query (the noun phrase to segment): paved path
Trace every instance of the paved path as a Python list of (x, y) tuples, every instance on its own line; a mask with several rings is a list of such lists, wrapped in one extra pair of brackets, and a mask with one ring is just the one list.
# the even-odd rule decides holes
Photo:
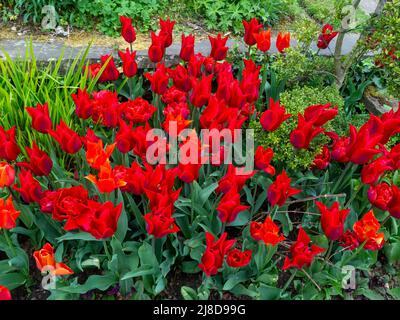
[(370, 14), (374, 12), (377, 6), (378, 2), (377, 0), (361, 0), (360, 5), (360, 7), (365, 13)]

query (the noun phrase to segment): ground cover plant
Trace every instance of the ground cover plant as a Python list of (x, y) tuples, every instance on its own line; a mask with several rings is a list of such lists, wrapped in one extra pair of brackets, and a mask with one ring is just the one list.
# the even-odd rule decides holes
[[(285, 59), (293, 59), (289, 32), (283, 32), (272, 42), (271, 31), (255, 18), (243, 21), (244, 41), (248, 48), (241, 57), (231, 56), (224, 35), (210, 36), (211, 50), (208, 57), (194, 51), (194, 36), (173, 37), (174, 21), (160, 19), (158, 32), (152, 32), (148, 56), (154, 68), (139, 72), (133, 45), (137, 33), (129, 17), (120, 16), (121, 34), (127, 44), (115, 57), (105, 53), (99, 63), (89, 64), (77, 58), (62, 77), (57, 71), (57, 64), (38, 70), (34, 61), (1, 61), (0, 100), (2, 107), (0, 126), (0, 299), (162, 299), (173, 298), (196, 299), (398, 299), (400, 295), (398, 279), (400, 252), (399, 217), (400, 191), (398, 186), (400, 110), (391, 110), (381, 115), (366, 114), (353, 124), (334, 76), (331, 63), (318, 63), (324, 71), (318, 80), (311, 68), (284, 77)], [(215, 150), (209, 136), (199, 136), (201, 129), (213, 129), (218, 132), (250, 134), (255, 147), (243, 140), (232, 146), (225, 137)], [(165, 49), (175, 41), (181, 41), (180, 63), (170, 68), (165, 66)], [(339, 34), (327, 23), (317, 35), (318, 46), (323, 49)], [(317, 63), (319, 59), (307, 46), (301, 46), (298, 53)], [(270, 54), (271, 46), (276, 46), (277, 54)], [(172, 161), (177, 152), (181, 161)]]

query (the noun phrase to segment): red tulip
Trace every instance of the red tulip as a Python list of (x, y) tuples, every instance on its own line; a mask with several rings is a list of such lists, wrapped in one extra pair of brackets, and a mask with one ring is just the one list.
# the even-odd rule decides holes
[(320, 154), (316, 155), (314, 159), (312, 167), (321, 170), (323, 170), (327, 168), (330, 162), (330, 152), (327, 146), (328, 145), (324, 145)]
[(279, 128), (280, 125), (292, 115), (290, 114), (285, 114), (286, 111), (284, 107), (280, 105), (279, 101), (274, 101), (271, 97), (270, 100), (269, 109), (264, 112), (261, 116), (260, 119), (260, 123), (262, 126), (264, 130), (272, 132)]
[(288, 32), (284, 34), (280, 32), (279, 31), (276, 42), (276, 46), (279, 52), (283, 54), (284, 50), (290, 47), (290, 32)]
[(258, 50), (265, 52), (269, 50), (271, 46), (271, 29), (267, 29), (269, 30), (263, 30), (258, 33), (259, 34), (254, 34), (255, 40), (256, 38), (257, 46)]
[(326, 49), (329, 45), (331, 41), (335, 38), (338, 33), (333, 31), (333, 27), (329, 24), (325, 24), (322, 29), (322, 33), (319, 35), (318, 40), (317, 47), (320, 49)]
[(242, 79), (240, 82), (240, 87), (243, 94), (247, 103), (255, 103), (258, 99), (259, 93), (259, 89), (261, 82), (259, 75), (261, 67), (256, 65), (251, 59), (247, 60), (245, 59), (243, 60), (245, 67), (242, 73)]
[(151, 35), (152, 43), (148, 50), (148, 55), (150, 60), (154, 63), (160, 63), (163, 58), (165, 50), (165, 35), (161, 33), (158, 35), (155, 34), (157, 33), (151, 32)]
[(261, 146), (256, 147), (255, 158), (255, 166), (259, 169), (271, 175), (275, 175), (275, 169), (270, 163), (274, 155), (273, 150), (270, 148), (265, 148)]
[(171, 46), (172, 42), (173, 33), (173, 29), (175, 22), (176, 21), (172, 21), (168, 18), (167, 20), (164, 20), (160, 18), (159, 22), (160, 24), (160, 35), (161, 33), (164, 37), (164, 48)]
[(392, 189), (393, 195), (390, 201), (387, 205), (387, 209), (385, 210), (388, 210), (391, 216), (397, 219), (400, 219), (400, 189), (396, 185), (392, 185)]
[(143, 123), (141, 124), (148, 122), (157, 109), (146, 100), (141, 97), (139, 97), (134, 100), (128, 100), (120, 105), (123, 116), (124, 115), (125, 119), (134, 124)]
[(93, 103), (90, 97), (85, 88), (83, 91), (79, 88), (76, 94), (71, 94), (71, 96), (73, 100), (76, 107), (75, 112), (78, 117), (82, 119), (87, 119), (91, 117), (93, 112)]
[[(331, 153), (332, 159), (338, 162), (345, 163), (349, 161), (349, 158), (346, 150), (349, 144), (350, 139), (347, 137), (343, 137), (339, 138), (335, 132), (336, 137), (335, 135), (334, 140), (332, 147), (332, 151)], [(326, 135), (330, 134), (327, 131)]]
[(230, 223), (234, 221), (240, 212), (247, 210), (250, 206), (245, 206), (240, 204), (240, 195), (236, 190), (232, 189), (223, 196), (217, 208), (218, 215), (222, 223)]
[(134, 28), (132, 25), (132, 19), (124, 16), (120, 16), (119, 18), (122, 25), (121, 35), (125, 40), (125, 41), (129, 43), (133, 43), (136, 39), (136, 33)]
[(314, 126), (318, 127), (322, 126), (334, 118), (335, 118), (338, 113), (338, 107), (331, 108), (331, 104), (329, 102), (328, 104), (322, 105), (313, 105), (306, 108), (304, 112), (304, 117), (307, 122), (312, 122)]
[(106, 65), (98, 81), (101, 83), (104, 82), (110, 81), (114, 81), (118, 80), (119, 76), (119, 72), (115, 65), (114, 58), (110, 55), (104, 55), (100, 57), (100, 58), (102, 65), (102, 66)]
[(309, 245), (311, 241), (309, 237), (306, 233), (303, 228), (300, 227), (297, 240), (294, 244), (290, 247), (291, 259), (287, 256), (284, 261), (283, 270), (285, 270), (293, 267), (300, 269), (304, 266), (310, 266), (314, 257), (320, 253), (325, 251), (325, 249), (320, 247), (316, 245)]
[(224, 38), (222, 38), (221, 34), (218, 34), (217, 37), (213, 37), (209, 36), (209, 40), (211, 45), (211, 51), (210, 56), (214, 58), (214, 60), (218, 61), (223, 60), (226, 58), (228, 49), (229, 49), (226, 45), (228, 38), (228, 36)]
[(275, 180), (269, 187), (267, 192), (269, 201), (272, 206), (278, 205), (279, 207), (283, 206), (288, 198), (301, 192), (301, 190), (293, 188), (290, 185), (291, 179), (287, 175), (284, 169), (281, 174), (277, 176)]
[(180, 53), (180, 57), (183, 61), (188, 62), (189, 62), (192, 57), (193, 55), (194, 57), (194, 51), (195, 37), (192, 35), (184, 36), (186, 35), (182, 34), (182, 43)]
[(59, 143), (62, 150), (70, 154), (74, 154), (80, 150), (82, 146), (82, 141), (80, 136), (76, 132), (69, 128), (63, 120), (61, 120), (59, 126), (58, 124), (56, 130), (49, 131), (49, 134)]
[(211, 94), (211, 86), (213, 75), (210, 75), (206, 76), (203, 74), (200, 80), (195, 79), (197, 78), (192, 78), (192, 92), (190, 96), (190, 100), (191, 104), (198, 108), (199, 108), (207, 104)]
[(169, 71), (169, 75), (170, 74), (173, 81), (174, 86), (180, 90), (184, 92), (187, 92), (191, 90), (192, 86), (191, 80), (189, 76), (188, 72), (186, 68), (179, 64), (175, 69)]
[(15, 172), (14, 167), (10, 165), (6, 162), (0, 162), (0, 188), (4, 188), (6, 186), (11, 186), (14, 182), (15, 176)]
[(1, 286), (0, 284), (0, 301), (12, 300), (12, 297), (10, 292), (9, 289), (4, 286)]
[(227, 252), (227, 258), (226, 260), (229, 267), (238, 268), (247, 266), (250, 262), (252, 255), (252, 250), (250, 250), (242, 251), (238, 249), (233, 249)]
[(372, 185), (369, 187), (367, 195), (369, 200), (371, 204), (378, 208), (382, 210), (387, 210), (389, 204), (393, 197), (393, 192), (392, 188), (389, 184), (385, 183), (383, 183), (376, 185)]
[(378, 233), (380, 226), (380, 222), (376, 219), (372, 210), (371, 210), (365, 214), (362, 219), (361, 219), (354, 224), (353, 229), (357, 238), (360, 243), (364, 243), (365, 241), (364, 249), (369, 250), (380, 250), (383, 246), (385, 241), (384, 238), (384, 233)]
[(43, 192), (42, 188), (40, 184), (37, 180), (33, 178), (31, 172), (23, 169), (18, 175), (20, 187), (17, 187), (15, 184), (12, 188), (19, 192), (24, 202), (28, 203), (35, 202), (39, 202), (40, 200), (43, 196)]
[(21, 162), (16, 165), (27, 169), (33, 172), (37, 176), (48, 176), (52, 170), (53, 164), (52, 160), (47, 154), (47, 153), (39, 149), (34, 140), (31, 148), (26, 147), (26, 151), (30, 159), (30, 162)]
[(132, 129), (133, 125), (133, 123), (127, 124), (123, 121), (120, 121), (120, 127), (117, 133), (116, 134), (115, 142), (116, 142), (117, 149), (122, 153), (127, 153), (133, 149), (135, 143), (134, 141)]
[(340, 239), (340, 246), (341, 246), (348, 250), (353, 250), (359, 247), (360, 244), (357, 237), (355, 233), (349, 230), (347, 230)]
[(202, 75), (202, 68), (205, 58), (201, 53), (197, 53), (190, 58), (188, 66), (188, 71), (190, 76), (198, 78), (199, 77)]
[(5, 200), (2, 198), (0, 198), (0, 229), (12, 229), (16, 227), (16, 221), (20, 215), (20, 211), (15, 210), (15, 209), (11, 195)]
[(259, 23), (256, 18), (252, 18), (249, 22), (242, 20), (243, 25), (245, 30), (244, 37), (244, 41), (247, 45), (251, 46), (255, 44), (256, 44), (256, 40), (255, 35), (257, 35), (262, 27), (262, 24)]
[(206, 235), (206, 249), (201, 259), (201, 263), (199, 264), (199, 268), (203, 270), (205, 274), (209, 277), (218, 273), (218, 269), (222, 267), (225, 256), (234, 244), (236, 240), (226, 240), (227, 234), (225, 231), (220, 238), (216, 242), (214, 236), (210, 233), (206, 232), (205, 237)]
[(184, 182), (189, 184), (198, 179), (199, 175), (199, 171), (202, 165), (200, 164), (194, 164), (190, 163), (186, 164), (179, 163), (178, 166), (178, 171), (177, 169), (179, 179), (183, 181)]
[(42, 106), (38, 103), (35, 108), (31, 107), (27, 107), (26, 109), (32, 119), (32, 127), (39, 132), (44, 133), (48, 133), (50, 129), (51, 131), (52, 125), (52, 123), (49, 115), (48, 104), (46, 103), (45, 102)]
[(105, 90), (101, 90), (97, 92), (93, 92), (93, 107), (92, 120), (97, 123), (101, 122), (100, 123), (105, 126), (111, 128), (115, 128), (120, 120), (120, 115), (121, 109), (118, 98), (117, 93), (113, 91)]
[(339, 204), (337, 201), (333, 203), (333, 205), (329, 208), (320, 202), (316, 201), (316, 205), (321, 213), (321, 225), (324, 232), (328, 239), (333, 240), (338, 240), (343, 235), (343, 231), (345, 220), (350, 211), (349, 209), (345, 209), (339, 210)]
[(314, 127), (313, 122), (307, 122), (299, 112), (298, 117), (298, 126), (291, 132), (290, 137), (290, 141), (295, 148), (300, 149), (308, 149), (312, 140), (318, 135), (325, 131), (324, 129), (319, 127)]
[(151, 89), (154, 93), (162, 95), (167, 89), (169, 78), (167, 71), (167, 70), (164, 64), (158, 64), (154, 73), (145, 73), (144, 75), (151, 83)]
[(169, 234), (178, 232), (180, 229), (175, 223), (174, 218), (169, 214), (165, 214), (162, 209), (148, 214), (144, 215), (144, 218), (147, 224), (147, 232), (152, 235), (156, 238), (162, 238)]
[[(234, 165), (230, 164), (228, 166), (227, 172), (224, 177), (221, 178), (218, 184), (218, 189), (217, 187), (216, 192), (220, 192), (225, 194), (229, 192), (233, 189), (236, 189), (239, 193), (243, 187), (248, 179), (249, 179), (257, 172), (255, 171), (244, 172), (243, 170), (236, 168)], [(236, 172), (239, 170), (241, 172)]]
[(250, 224), (250, 233), (253, 239), (257, 241), (263, 241), (266, 245), (270, 245), (275, 246), (282, 241), (286, 239), (280, 232), (279, 228), (273, 221), (270, 216), (268, 216), (263, 223), (252, 221)]
[(137, 71), (137, 64), (135, 60), (136, 56), (136, 51), (130, 52), (131, 51), (127, 48), (125, 52), (119, 50), (118, 52), (119, 56), (122, 61), (123, 65), (123, 72), (126, 77), (130, 78), (136, 75)]
[(16, 141), (15, 132), (15, 126), (11, 127), (10, 129), (6, 131), (0, 125), (0, 146), (1, 144), (0, 153), (0, 159), (3, 159), (9, 161), (15, 161), (21, 151)]
[(380, 178), (386, 171), (394, 169), (393, 168), (391, 159), (385, 157), (381, 157), (363, 166), (361, 173), (361, 179), (364, 184), (369, 184), (371, 185), (377, 183)]

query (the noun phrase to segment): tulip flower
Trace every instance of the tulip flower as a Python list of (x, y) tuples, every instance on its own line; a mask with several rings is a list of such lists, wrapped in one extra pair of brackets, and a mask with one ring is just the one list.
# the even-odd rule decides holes
[(333, 205), (329, 208), (320, 202), (316, 201), (315, 203), (321, 214), (321, 225), (324, 232), (328, 239), (333, 240), (338, 240), (343, 235), (343, 231), (345, 220), (350, 211), (349, 209), (345, 209), (339, 210), (339, 204), (337, 201), (333, 203)]
[(133, 100), (128, 99), (128, 100), (120, 105), (122, 113), (126, 120), (134, 124), (145, 123), (149, 121), (157, 109), (146, 100), (141, 97), (139, 97)]
[(2, 198), (0, 198), (0, 229), (12, 229), (16, 227), (16, 221), (20, 215), (20, 211), (17, 211), (14, 206), (13, 201), (11, 196), (9, 196), (6, 201)]
[(382, 210), (387, 210), (389, 204), (393, 197), (393, 192), (392, 187), (388, 184), (384, 182), (376, 185), (372, 185), (369, 187), (367, 195), (369, 200), (371, 204), (378, 208)]
[(387, 205), (387, 209), (392, 217), (397, 218), (395, 219), (400, 219), (400, 188), (393, 184), (392, 187), (392, 191), (393, 195), (390, 200), (390, 201)]
[(206, 249), (201, 259), (201, 263), (199, 264), (199, 268), (209, 277), (218, 273), (218, 269), (222, 267), (225, 256), (235, 243), (235, 240), (227, 240), (227, 234), (225, 231), (217, 241), (211, 233), (207, 232), (205, 233), (206, 240)]
[(279, 52), (283, 54), (284, 50), (290, 47), (290, 32), (288, 32), (284, 34), (280, 32), (279, 31), (276, 41), (276, 46)]
[(188, 71), (190, 76), (198, 78), (199, 77), (202, 75), (202, 68), (205, 58), (201, 53), (197, 53), (190, 58), (188, 65)]
[(3, 127), (0, 126), (0, 146), (1, 144), (0, 153), (0, 159), (3, 159), (10, 162), (15, 161), (21, 151), (16, 141), (15, 132), (16, 127), (14, 126), (9, 129), (10, 130), (5, 131)]
[(354, 224), (353, 229), (360, 243), (364, 243), (365, 241), (364, 249), (369, 250), (379, 250), (383, 247), (384, 243), (384, 233), (378, 233), (380, 226), (380, 222), (376, 219), (372, 210), (368, 211), (362, 218)]
[(330, 162), (330, 153), (329, 149), (327, 145), (324, 145), (322, 149), (321, 153), (316, 155), (313, 162), (312, 167), (321, 170), (323, 170), (327, 168)]
[(135, 76), (137, 72), (138, 67), (135, 59), (136, 57), (136, 51), (130, 52), (131, 51), (127, 48), (125, 52), (119, 50), (118, 52), (119, 56), (122, 61), (123, 68), (123, 72), (126, 77), (130, 78)]
[(252, 255), (252, 250), (248, 250), (242, 251), (238, 249), (233, 249), (229, 251), (228, 250), (226, 261), (229, 267), (238, 268), (247, 266), (250, 262)]
[(284, 107), (280, 105), (280, 102), (278, 101), (275, 102), (271, 97), (270, 100), (269, 109), (264, 112), (261, 116), (260, 119), (260, 123), (264, 130), (271, 132), (272, 132), (278, 129), (282, 123), (290, 117), (291, 117), (291, 114), (285, 114), (286, 111)]
[(127, 124), (123, 121), (120, 121), (120, 127), (117, 133), (116, 134), (115, 142), (118, 150), (122, 153), (127, 153), (133, 149), (135, 142), (134, 140), (132, 130), (133, 132), (133, 123)]
[(335, 38), (338, 33), (338, 32), (333, 31), (333, 27), (329, 24), (325, 24), (322, 29), (322, 33), (319, 35), (318, 40), (317, 47), (320, 49), (326, 49), (329, 45), (331, 41)]
[(122, 180), (118, 179), (117, 179), (111, 166), (109, 161), (106, 161), (104, 164), (100, 165), (100, 167), (97, 178), (94, 174), (89, 174), (86, 178), (97, 186), (100, 192), (105, 193), (110, 193), (117, 188), (121, 187), (126, 185), (126, 182)]
[(320, 253), (325, 251), (325, 249), (320, 247), (316, 245), (310, 245), (311, 240), (307, 234), (302, 227), (300, 227), (297, 239), (295, 243), (290, 247), (291, 259), (287, 256), (285, 257), (284, 264), (282, 269), (286, 270), (293, 267), (300, 269), (304, 266), (310, 266), (312, 262), (314, 257)]
[(221, 34), (218, 34), (217, 37), (213, 37), (209, 36), (209, 40), (211, 45), (211, 51), (210, 55), (214, 60), (218, 61), (223, 60), (226, 58), (228, 49), (229, 49), (226, 45), (228, 38), (228, 36), (224, 38), (222, 38)]
[(259, 169), (271, 175), (275, 175), (275, 169), (270, 163), (272, 159), (274, 154), (272, 149), (270, 148), (265, 148), (261, 146), (256, 147), (255, 158), (255, 166)]
[(263, 25), (259, 23), (256, 18), (252, 18), (249, 22), (242, 20), (243, 25), (245, 30), (244, 37), (244, 41), (247, 45), (251, 46), (255, 44), (256, 44), (256, 36), (259, 32)]
[(151, 89), (154, 93), (162, 95), (167, 89), (169, 78), (167, 71), (167, 70), (164, 64), (158, 64), (154, 73), (145, 73), (144, 75), (151, 83)]
[(273, 206), (277, 205), (281, 207), (283, 206), (288, 198), (301, 192), (301, 189), (292, 188), (290, 185), (291, 179), (287, 175), (285, 171), (282, 171), (282, 173), (276, 177), (275, 181), (269, 186), (267, 193), (269, 202)]
[(207, 104), (211, 94), (211, 86), (213, 75), (210, 75), (206, 76), (203, 74), (200, 80), (195, 79), (197, 78), (192, 78), (191, 83), (192, 81), (192, 92), (190, 95), (190, 103), (196, 107), (199, 108)]
[(91, 117), (93, 112), (93, 103), (90, 97), (85, 88), (83, 91), (79, 88), (76, 94), (71, 94), (71, 96), (73, 100), (76, 107), (75, 110), (76, 115), (80, 118), (85, 120)]
[(168, 214), (165, 214), (161, 211), (157, 211), (144, 215), (144, 219), (147, 225), (147, 232), (152, 235), (156, 238), (162, 238), (169, 234), (178, 232), (180, 229), (175, 223), (174, 218)]
[(32, 148), (26, 147), (26, 151), (31, 162), (21, 162), (17, 164), (20, 168), (21, 167), (25, 168), (31, 171), (37, 176), (48, 176), (51, 171), (53, 166), (53, 162), (46, 152), (40, 150), (35, 141), (32, 142)]
[(182, 34), (182, 41), (180, 53), (180, 57), (183, 61), (188, 62), (189, 62), (192, 57), (193, 55), (194, 57), (194, 49), (195, 37), (192, 35), (184, 36), (186, 35)]
[(42, 105), (38, 103), (35, 108), (31, 107), (27, 107), (26, 109), (32, 119), (32, 127), (39, 132), (44, 133), (48, 133), (52, 128), (52, 122), (49, 115), (48, 105), (49, 104), (45, 103)]
[(340, 239), (339, 245), (343, 247), (347, 250), (353, 250), (359, 247), (360, 244), (358, 239), (356, 235), (353, 231), (349, 230), (347, 230)]
[(185, 164), (179, 163), (178, 166), (178, 178), (184, 182), (189, 184), (198, 179), (199, 175), (199, 171), (202, 165), (202, 164), (191, 163)]
[(152, 42), (148, 50), (148, 55), (150, 60), (154, 63), (160, 63), (163, 58), (165, 51), (165, 34), (161, 33), (159, 35), (155, 34), (157, 33), (151, 32), (151, 36)]
[(131, 44), (132, 43), (136, 40), (136, 33), (134, 28), (132, 25), (132, 19), (125, 16), (120, 16), (119, 18), (122, 25), (121, 35), (125, 40), (126, 42)]
[(385, 157), (381, 157), (365, 165), (364, 165), (361, 171), (361, 179), (364, 184), (368, 184), (372, 185), (377, 183), (380, 178), (386, 171), (393, 170), (392, 161), (390, 158)]
[(104, 141), (100, 140), (97, 142), (92, 142), (88, 141), (86, 144), (86, 159), (88, 164), (93, 168), (98, 170), (104, 164), (108, 161), (115, 147), (115, 143), (107, 146), (105, 150), (103, 150), (103, 142)]
[(240, 204), (240, 194), (234, 189), (232, 189), (222, 197), (220, 202), (217, 208), (218, 215), (222, 223), (229, 223), (234, 222), (240, 212), (247, 210), (250, 206), (245, 206)]
[(243, 187), (248, 179), (249, 179), (257, 172), (255, 171), (244, 172), (243, 170), (238, 174), (237, 170), (240, 170), (231, 164), (228, 164), (228, 167), (227, 172), (224, 177), (222, 177), (218, 183), (218, 188), (217, 186), (216, 192), (220, 192), (225, 194), (229, 192), (233, 189), (236, 189), (238, 193), (239, 192), (240, 192)]
[(338, 113), (338, 107), (336, 107), (332, 108), (330, 103), (323, 105), (314, 105), (310, 106), (305, 109), (304, 114), (305, 121), (310, 122), (312, 122), (314, 126), (319, 127), (323, 126), (325, 124), (329, 121), (336, 117)]
[(0, 162), (0, 188), (8, 187), (12, 185), (14, 182), (15, 176), (15, 172), (14, 167), (10, 165), (6, 162)]
[(9, 289), (4, 286), (0, 285), (0, 301), (12, 300), (12, 297), (10, 292)]
[(163, 35), (164, 37), (164, 48), (167, 48), (172, 45), (173, 29), (175, 22), (176, 21), (171, 21), (170, 19), (164, 20), (160, 18), (159, 20), (160, 26), (160, 35)]
[(174, 86), (178, 89), (184, 92), (187, 92), (191, 90), (192, 86), (191, 80), (187, 69), (181, 65), (179, 65), (174, 69), (172, 71), (171, 69), (169, 73), (173, 81)]
[(271, 29), (267, 29), (269, 30), (263, 30), (258, 33), (259, 34), (254, 34), (254, 36), (256, 40), (257, 45), (257, 49), (263, 52), (265, 52), (269, 50), (271, 46)]
[(324, 132), (324, 129), (319, 127), (314, 127), (313, 122), (307, 122), (299, 112), (298, 117), (298, 126), (291, 132), (290, 137), (290, 141), (295, 148), (300, 149), (308, 149), (312, 140), (318, 135)]
[(56, 130), (49, 131), (49, 134), (59, 143), (62, 150), (70, 154), (74, 154), (78, 152), (82, 147), (82, 141), (80, 136), (76, 132), (69, 128), (65, 122), (61, 119), (59, 126), (58, 124)]
[(100, 58), (102, 65), (102, 66), (106, 65), (98, 81), (101, 83), (104, 82), (110, 81), (114, 81), (118, 80), (119, 76), (119, 72), (115, 65), (114, 58), (110, 55), (104, 55), (100, 57)]
[(41, 186), (39, 182), (35, 179), (33, 177), (31, 172), (24, 169), (18, 175), (20, 187), (15, 186), (14, 184), (13, 189), (19, 192), (24, 202), (29, 203), (35, 202), (39, 202), (43, 195), (43, 191)]
[(55, 261), (54, 250), (50, 243), (46, 243), (43, 248), (39, 250), (33, 253), (34, 260), (35, 258), (37, 268), (42, 272), (50, 272), (50, 274), (57, 276), (66, 275), (70, 275), (74, 273), (73, 270), (63, 263)]
[(250, 233), (253, 239), (257, 241), (263, 241), (266, 245), (270, 245), (275, 246), (286, 238), (280, 232), (279, 228), (273, 221), (270, 216), (268, 216), (263, 223), (252, 221), (250, 224)]

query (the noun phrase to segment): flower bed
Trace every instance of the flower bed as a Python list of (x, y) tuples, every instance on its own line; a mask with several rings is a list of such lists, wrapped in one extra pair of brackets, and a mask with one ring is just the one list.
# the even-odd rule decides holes
[[(278, 99), (282, 89), (268, 63), (284, 58), (290, 47), (290, 33), (280, 33), (276, 41), (279, 57), (268, 56), (272, 34), (254, 19), (244, 23), (244, 41), (250, 47), (247, 56), (243, 61), (228, 60), (227, 36), (210, 37), (211, 51), (207, 58), (194, 52), (194, 36), (182, 36), (181, 63), (172, 69), (163, 64), (165, 49), (172, 44), (173, 21), (160, 19), (160, 33), (151, 32), (152, 43), (147, 53), (155, 68), (143, 75), (138, 74), (133, 45), (136, 33), (129, 18), (121, 17), (122, 35), (129, 48), (119, 52), (122, 70), (114, 57), (103, 55), (100, 63), (81, 67), (85, 81), (76, 80), (75, 87), (65, 93), (65, 109), (49, 100), (25, 108), (23, 116), (11, 108), (0, 129), (0, 184), (2, 197), (0, 201), (0, 299), (27, 298), (27, 289), (46, 290), (49, 299), (127, 299), (170, 298), (198, 299), (243, 297), (255, 299), (325, 299), (363, 296), (369, 298), (398, 297), (397, 280), (390, 277), (399, 258), (400, 246), (398, 228), (400, 193), (398, 183), (399, 147), (392, 143), (400, 124), (400, 111), (392, 110), (380, 116), (371, 115), (357, 128), (351, 124), (343, 128), (340, 118), (345, 116), (342, 104), (323, 101), (297, 107), (305, 100), (299, 99), (289, 110)], [(368, 271), (383, 264), (389, 278), (380, 292), (370, 286)], [(317, 44), (324, 49), (336, 35), (330, 25), (323, 28)], [(301, 89), (295, 88), (285, 96), (289, 100)], [(29, 126), (17, 119), (31, 119)], [(74, 106), (67, 104), (71, 96)]]

